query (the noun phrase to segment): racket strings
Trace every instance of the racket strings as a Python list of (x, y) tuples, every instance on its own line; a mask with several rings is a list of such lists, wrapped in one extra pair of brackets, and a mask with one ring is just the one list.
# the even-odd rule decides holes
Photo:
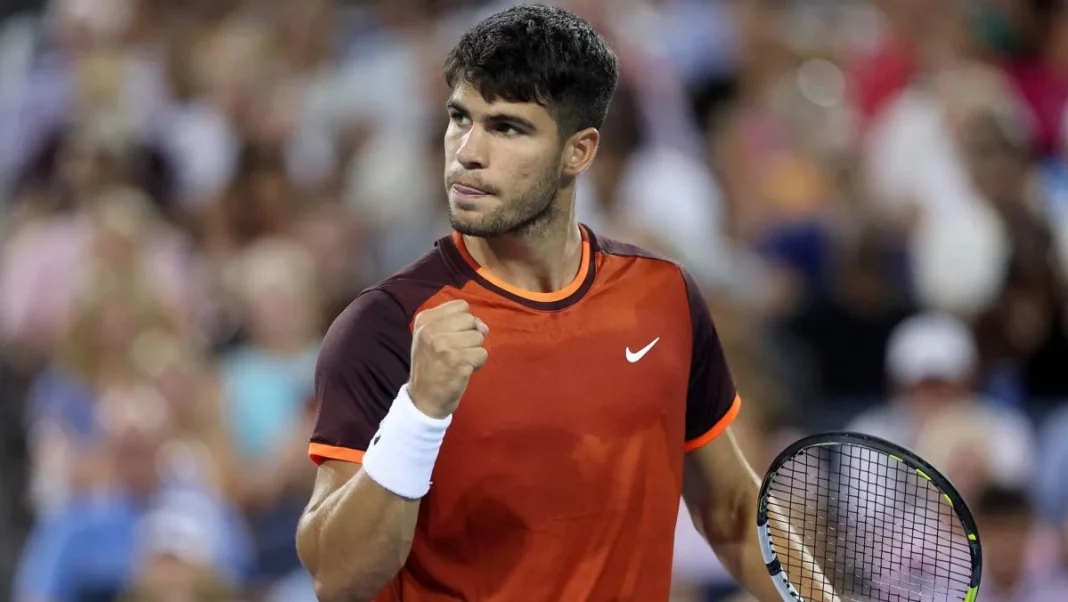
[[(772, 545), (789, 579), (800, 589), (836, 593), (843, 602), (917, 602), (963, 600), (970, 584), (971, 558), (967, 537), (949, 501), (932, 482), (904, 463), (875, 450), (849, 444), (832, 447), (809, 448), (785, 463), (777, 472), (771, 488), (768, 515)], [(811, 556), (804, 558), (798, 545), (790, 545), (786, 525)], [(813, 559), (823, 574), (821, 583), (812, 583)]]

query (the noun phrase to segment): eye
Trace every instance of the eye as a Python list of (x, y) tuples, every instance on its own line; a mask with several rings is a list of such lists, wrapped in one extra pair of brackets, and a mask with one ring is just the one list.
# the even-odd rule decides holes
[(524, 133), (523, 131), (516, 127), (508, 124), (502, 124), (496, 128), (498, 132), (508, 137), (512, 137), (520, 135)]
[(469, 118), (464, 114), (456, 111), (452, 111), (449, 115), (452, 122), (458, 125), (462, 126), (466, 126), (469, 122)]

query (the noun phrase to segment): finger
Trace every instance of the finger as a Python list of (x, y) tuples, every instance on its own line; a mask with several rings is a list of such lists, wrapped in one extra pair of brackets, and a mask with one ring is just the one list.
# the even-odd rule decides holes
[(458, 332), (452, 332), (445, 334), (439, 335), (442, 346), (451, 349), (459, 350), (478, 347), (482, 346), (486, 335), (477, 330), (472, 329)]
[(416, 326), (437, 322), (444, 317), (459, 313), (466, 312), (468, 308), (468, 303), (461, 299), (446, 302), (430, 309), (424, 310), (418, 313), (415, 319)]
[(432, 327), (433, 331), (439, 333), (448, 333), (468, 331), (476, 331), (476, 318), (467, 312), (448, 315), (440, 318), (435, 321)]
[(488, 359), (488, 351), (483, 347), (473, 347), (463, 349), (459, 351), (459, 357), (464, 364), (470, 366), (476, 370), (482, 367)]
[(487, 324), (480, 319), (476, 317), (475, 320), (475, 328), (484, 335), (489, 335), (489, 328)]
[(428, 311), (439, 317), (467, 311), (470, 308), (468, 302), (462, 299), (457, 299), (443, 303), (429, 310)]

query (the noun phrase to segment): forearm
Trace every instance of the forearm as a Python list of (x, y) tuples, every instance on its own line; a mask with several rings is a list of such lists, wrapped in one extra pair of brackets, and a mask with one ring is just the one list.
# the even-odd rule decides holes
[[(723, 552), (716, 548), (717, 554), (729, 572), (744, 588), (761, 602), (784, 602), (769, 573), (760, 546), (754, 515), (748, 517), (744, 540), (731, 544), (722, 546)], [(826, 595), (818, 585), (814, 589), (813, 584), (823, 583), (823, 578), (809, 574), (801, 577), (799, 581), (806, 585), (798, 592), (805, 601), (820, 602), (831, 602), (835, 599), (830, 595)], [(793, 541), (791, 547), (803, 548), (799, 541)], [(805, 566), (815, 566), (807, 562)]]
[(404, 564), (410, 552), (418, 516), (419, 501), (429, 493), (431, 474), (452, 415), (435, 419), (416, 408), (404, 385), (363, 455), (363, 466), (349, 462), (327, 461), (320, 465), (312, 500), (298, 529), (298, 552), (315, 581), (316, 591), (321, 602), (357, 602), (370, 600), (394, 577)]
[(756, 491), (754, 490), (752, 511), (741, 509), (730, 517), (717, 520), (711, 516), (704, 518), (696, 517), (695, 523), (711, 546), (720, 561), (736, 581), (760, 602), (782, 602), (782, 598), (769, 575), (760, 548), (756, 525)]
[(402, 567), (410, 552), (420, 501), (404, 499), (384, 489), (361, 471), (316, 506), (308, 509), (298, 529), (297, 546), (300, 558), (314, 579), (317, 596), (323, 602), (368, 602), (383, 589)]
[[(783, 598), (769, 574), (761, 549), (756, 521), (756, 510), (759, 485), (754, 482), (751, 492), (736, 507), (730, 518), (721, 518), (718, 522), (708, 521), (706, 537), (723, 565), (741, 585), (761, 602), (782, 602)], [(802, 584), (798, 592), (806, 602), (840, 602), (830, 590), (825, 578), (801, 540), (791, 532), (790, 544), (791, 556), (803, 558), (804, 575), (791, 575), (791, 583)], [(788, 532), (788, 525), (776, 523), (774, 530), (778, 532)]]
[[(769, 521), (768, 525), (773, 536), (787, 534), (789, 552), (784, 554), (780, 543), (780, 550), (776, 553), (781, 559), (795, 559), (788, 563), (793, 574), (788, 575), (791, 583), (805, 600), (816, 602), (843, 602), (835, 591), (833, 584), (824, 572), (822, 567), (813, 556), (811, 550), (806, 546), (796, 530), (783, 518), (790, 514), (772, 497), (769, 501)], [(759, 542), (759, 535), (753, 540)], [(760, 547), (757, 542), (758, 554)]]

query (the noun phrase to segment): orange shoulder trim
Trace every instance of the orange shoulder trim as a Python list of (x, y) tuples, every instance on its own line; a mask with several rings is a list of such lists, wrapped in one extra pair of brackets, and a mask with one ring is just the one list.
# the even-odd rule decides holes
[(741, 400), (740, 395), (736, 394), (731, 406), (726, 413), (716, 424), (703, 434), (696, 438), (686, 442), (684, 448), (684, 452), (691, 452), (707, 444), (724, 432), (730, 424), (736, 418), (740, 411), (741, 407)]
[(365, 452), (348, 448), (335, 446), (313, 442), (309, 444), (309, 449), (308, 454), (310, 458), (316, 465), (320, 465), (324, 460), (336, 460), (354, 463), (362, 464)]

